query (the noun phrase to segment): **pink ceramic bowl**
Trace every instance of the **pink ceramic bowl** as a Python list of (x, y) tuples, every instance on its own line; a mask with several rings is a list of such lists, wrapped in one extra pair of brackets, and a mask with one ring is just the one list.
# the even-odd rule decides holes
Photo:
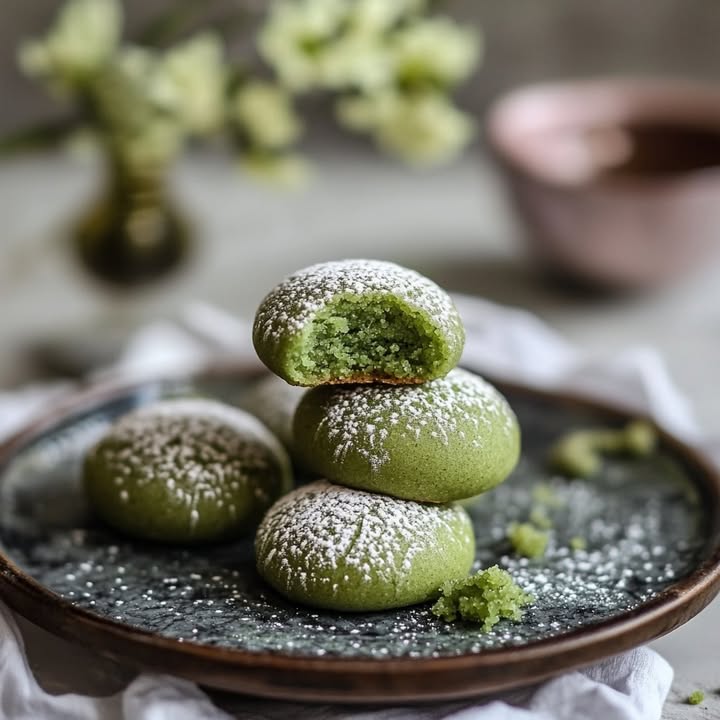
[(490, 144), (507, 173), (516, 204), (528, 227), (528, 239), (537, 258), (550, 270), (599, 286), (624, 289), (657, 286), (681, 274), (720, 247), (720, 86), (673, 79), (617, 79), (544, 84), (514, 91), (497, 101), (489, 113), (487, 128)]

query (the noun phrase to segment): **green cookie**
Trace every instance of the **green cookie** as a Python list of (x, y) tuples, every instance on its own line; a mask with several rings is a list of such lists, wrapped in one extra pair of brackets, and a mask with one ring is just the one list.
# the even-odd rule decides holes
[(289, 384), (277, 376), (268, 374), (253, 384), (241, 402), (242, 407), (262, 421), (281, 442), (292, 456), (292, 424), (295, 411), (300, 400), (306, 389)]
[(292, 486), (289, 458), (278, 441), (257, 419), (238, 409), (205, 399), (178, 399), (164, 401), (138, 409), (121, 418), (90, 451), (86, 458), (84, 470), (85, 489), (92, 508), (110, 525), (134, 537), (176, 543), (192, 543), (232, 538), (253, 531), (267, 508)]
[(339, 484), (416, 501), (446, 502), (475, 496), (497, 485), (507, 477), (517, 462), (520, 448), (519, 429), (515, 415), (502, 395), (483, 379), (464, 370), (456, 369), (443, 378), (415, 386), (323, 386), (308, 391), (299, 404), (294, 421), (295, 451), (304, 467)]
[(257, 312), (253, 330), (253, 341), (258, 355), (268, 368), (291, 384), (305, 386), (335, 383), (418, 383), (442, 376), (458, 363), (464, 344), (464, 330), (456, 309), (448, 294), (428, 279), (415, 272), (392, 263), (367, 260), (346, 260), (316, 265), (297, 272), (278, 285), (262, 302)]
[(465, 510), (458, 506), (422, 504), (355, 490), (319, 481), (297, 489), (277, 502), (263, 519), (256, 536), (256, 558), (258, 570), (265, 580), (279, 592), (294, 601), (321, 608), (344, 611), (375, 611), (415, 604), (437, 597), (441, 585), (449, 580), (467, 577), (474, 559), (475, 545), (472, 524)]

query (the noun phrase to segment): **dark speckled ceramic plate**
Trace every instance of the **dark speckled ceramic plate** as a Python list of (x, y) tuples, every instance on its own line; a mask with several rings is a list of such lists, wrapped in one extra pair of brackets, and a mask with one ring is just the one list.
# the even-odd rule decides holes
[[(236, 368), (183, 381), (150, 382), (128, 388), (95, 388), (20, 434), (0, 449), (0, 589), (5, 600), (23, 615), (59, 635), (135, 665), (180, 674), (210, 686), (263, 696), (351, 702), (426, 700), (466, 696), (529, 683), (642, 643), (687, 621), (710, 601), (720, 586), (720, 481), (689, 449), (666, 437), (657, 456), (646, 460), (611, 460), (593, 481), (567, 481), (549, 474), (543, 461), (548, 445), (559, 435), (577, 426), (621, 424), (628, 416), (590, 403), (504, 386), (523, 430), (523, 457), (512, 477), (499, 488), (467, 506), (476, 526), (478, 567), (496, 563), (509, 569), (520, 584), (537, 598), (520, 623), (504, 621), (484, 635), (475, 627), (441, 622), (424, 606), (372, 614), (337, 614), (294, 606), (271, 591), (255, 574), (251, 541), (189, 550), (129, 541), (96, 523), (87, 510), (79, 483), (82, 454), (114, 418), (135, 407), (161, 397), (200, 393), (239, 404), (254, 375)], [(554, 526), (547, 556), (533, 561), (514, 557), (505, 539), (505, 528), (514, 520), (524, 521), (536, 504), (543, 502)], [(574, 537), (582, 537), (588, 547), (580, 552), (570, 547)]]

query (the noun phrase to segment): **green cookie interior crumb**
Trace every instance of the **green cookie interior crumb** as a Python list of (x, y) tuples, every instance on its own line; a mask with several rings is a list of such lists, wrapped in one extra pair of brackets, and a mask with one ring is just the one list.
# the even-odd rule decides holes
[(637, 420), (630, 423), (626, 426), (624, 431), (625, 441), (625, 450), (630, 454), (639, 457), (645, 457), (650, 455), (656, 450), (658, 442), (658, 433), (654, 426), (646, 421), (641, 420)]
[(704, 692), (700, 690), (694, 690), (687, 698), (687, 703), (691, 705), (697, 705), (701, 703), (705, 698)]
[(658, 440), (657, 431), (649, 422), (637, 420), (629, 423), (623, 428), (618, 430), (605, 428), (577, 430), (569, 433), (559, 439), (550, 450), (549, 461), (553, 469), (569, 477), (588, 478), (598, 473), (602, 466), (602, 455), (627, 455), (635, 457), (647, 457), (655, 451)]
[(514, 581), (508, 572), (495, 565), (470, 577), (446, 582), (441, 589), (441, 595), (430, 611), (447, 622), (459, 620), (480, 624), (483, 631), (488, 631), (503, 618), (519, 621), (522, 617), (522, 607), (533, 602), (533, 597), (521, 589)]
[(292, 360), (299, 377), (309, 385), (330, 378), (349, 378), (360, 375), (398, 379), (425, 379), (438, 376), (453, 359), (440, 329), (432, 325), (425, 316), (397, 298), (391, 296), (343, 295), (332, 301), (317, 314), (298, 347)]
[(566, 501), (547, 483), (536, 483), (532, 489), (532, 500), (539, 506), (544, 506), (545, 508), (556, 509), (562, 508), (566, 505)]
[(550, 451), (549, 460), (551, 467), (558, 472), (569, 477), (586, 478), (596, 474), (600, 469), (602, 463), (600, 455), (595, 445), (595, 439), (592, 431), (583, 431), (571, 432), (557, 441)]
[(575, 551), (584, 551), (587, 547), (587, 543), (586, 539), (580, 536), (575, 536), (570, 539), (569, 544), (571, 549)]
[(532, 506), (529, 516), (530, 521), (537, 529), (546, 530), (553, 528), (553, 523), (544, 506), (540, 505)]
[(512, 523), (508, 529), (507, 536), (516, 553), (525, 557), (532, 558), (538, 558), (544, 555), (549, 539), (549, 535), (546, 531), (540, 530), (535, 527), (530, 523)]

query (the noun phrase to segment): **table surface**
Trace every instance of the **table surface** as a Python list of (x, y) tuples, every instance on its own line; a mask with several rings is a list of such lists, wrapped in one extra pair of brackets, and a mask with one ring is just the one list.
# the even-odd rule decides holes
[[(353, 256), (393, 259), (425, 272), (448, 288), (531, 310), (589, 353), (608, 356), (628, 346), (655, 347), (661, 352), (673, 377), (690, 400), (704, 429), (720, 436), (720, 293), (720, 262), (710, 263), (677, 285), (653, 293), (622, 297), (578, 296), (547, 283), (524, 256), (521, 237), (494, 170), (480, 149), (451, 167), (422, 174), (407, 171), (369, 153), (347, 148), (316, 153), (316, 178), (303, 192), (289, 193), (250, 184), (225, 159), (207, 155), (188, 157), (178, 168), (173, 180), (177, 197), (195, 223), (197, 240), (190, 268), (165, 283), (127, 298), (94, 284), (74, 263), (65, 237), (70, 221), (102, 182), (96, 166), (87, 159), (50, 156), (17, 160), (0, 165), (0, 217), (4, 218), (0, 246), (0, 388), (11, 388), (32, 379), (34, 368), (27, 362), (27, 349), (46, 337), (62, 337), (81, 329), (113, 323), (125, 328), (159, 318), (172, 318), (183, 303), (196, 299), (214, 303), (243, 316), (249, 316), (266, 291), (288, 272), (316, 261)], [(674, 666), (677, 679), (664, 714), (665, 718), (720, 718), (720, 652), (717, 641), (720, 624), (720, 600), (695, 619), (653, 644)], [(131, 675), (129, 670), (95, 658), (22, 621), (30, 662), (43, 685), (54, 692), (106, 693), (119, 688)], [(696, 687), (704, 689), (708, 700), (698, 708), (685, 705), (682, 699)]]

